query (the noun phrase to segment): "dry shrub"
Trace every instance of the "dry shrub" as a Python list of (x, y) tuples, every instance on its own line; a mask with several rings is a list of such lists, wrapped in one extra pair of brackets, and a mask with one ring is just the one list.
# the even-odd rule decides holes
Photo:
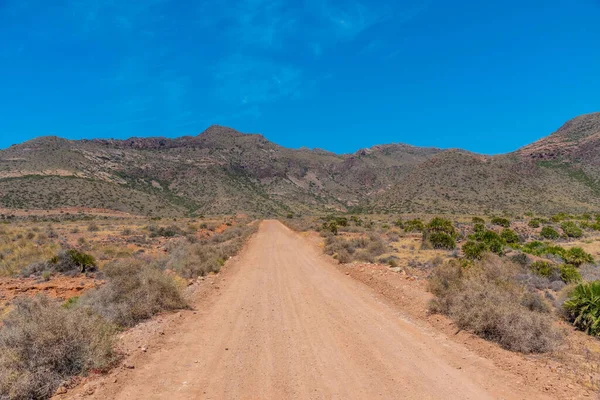
[(258, 229), (257, 225), (253, 224), (252, 225), (238, 226), (228, 229), (222, 233), (214, 235), (209, 239), (205, 239), (196, 243), (184, 242), (176, 243), (173, 248), (169, 250), (169, 255), (166, 261), (166, 267), (176, 272), (180, 275), (186, 278), (194, 278), (200, 276), (204, 276), (210, 273), (218, 273), (227, 260), (238, 253), (242, 248), (247, 239)]
[(226, 246), (208, 245), (198, 244), (181, 244), (172, 251), (169, 256), (166, 265), (167, 268), (177, 272), (180, 275), (186, 278), (192, 278), (200, 276), (204, 276), (212, 272), (218, 273), (221, 267), (225, 262), (229, 256), (225, 250)]
[(583, 281), (595, 281), (600, 280), (600, 267), (599, 265), (589, 264), (584, 264), (579, 270)]
[(81, 299), (81, 303), (84, 308), (88, 308), (112, 322), (121, 326), (129, 327), (160, 312), (185, 308), (187, 304), (182, 295), (181, 290), (173, 278), (155, 266), (141, 260), (134, 259), (117, 261), (109, 264), (104, 268), (104, 273), (107, 283), (100, 288), (85, 294)]
[(300, 232), (304, 232), (317, 229), (318, 225), (312, 218), (296, 218), (292, 219), (281, 219), (279, 220), (293, 230)]
[(67, 309), (45, 297), (17, 299), (14, 303), (14, 308), (4, 321), (4, 325), (0, 330), (0, 398), (21, 399), (38, 399), (50, 397), (62, 381), (72, 376), (83, 374), (91, 370), (105, 370), (117, 359), (112, 349), (115, 331), (114, 327), (108, 324), (101, 318), (81, 309)]
[(431, 304), (431, 311), (449, 315), (460, 329), (468, 330), (488, 340), (494, 341), (509, 350), (525, 353), (538, 353), (552, 350), (560, 338), (560, 334), (552, 325), (552, 321), (547, 312), (547, 306), (542, 299), (532, 298), (523, 285), (519, 283), (516, 278), (519, 272), (519, 267), (496, 256), (487, 255), (478, 264), (470, 265), (454, 261), (438, 266), (433, 272), (429, 282), (429, 288), (436, 297)]
[(377, 234), (372, 234), (367, 237), (363, 236), (348, 240), (341, 236), (327, 235), (325, 242), (325, 253), (333, 256), (341, 263), (348, 263), (354, 261), (375, 262), (377, 257), (385, 253), (388, 247), (382, 239)]

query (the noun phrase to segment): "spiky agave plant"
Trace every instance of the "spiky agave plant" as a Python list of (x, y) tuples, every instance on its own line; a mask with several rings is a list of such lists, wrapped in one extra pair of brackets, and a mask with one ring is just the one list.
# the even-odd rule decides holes
[(564, 303), (564, 307), (573, 322), (574, 326), (592, 336), (600, 336), (600, 281), (581, 283), (572, 291), (568, 300)]

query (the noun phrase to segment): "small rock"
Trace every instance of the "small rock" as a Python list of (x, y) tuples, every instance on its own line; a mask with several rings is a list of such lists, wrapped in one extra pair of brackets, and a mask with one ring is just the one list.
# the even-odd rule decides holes
[(144, 352), (146, 352), (147, 351), (147, 347), (141, 347), (141, 351)]
[(94, 394), (96, 388), (93, 386), (87, 386), (84, 390), (85, 394), (89, 396)]
[(133, 369), (136, 367), (133, 364), (129, 363), (125, 363), (124, 366), (127, 369)]
[(67, 392), (67, 388), (64, 386), (59, 386), (55, 393), (55, 395), (59, 395), (66, 394)]

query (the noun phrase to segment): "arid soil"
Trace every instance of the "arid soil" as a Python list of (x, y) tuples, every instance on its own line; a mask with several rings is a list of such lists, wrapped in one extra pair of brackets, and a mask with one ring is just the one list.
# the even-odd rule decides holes
[(32, 296), (39, 294), (44, 294), (54, 298), (58, 298), (64, 300), (72, 297), (81, 295), (84, 291), (94, 288), (102, 283), (97, 279), (81, 276), (70, 277), (64, 276), (60, 276), (47, 281), (42, 280), (35, 278), (4, 278), (0, 279), (0, 313), (3, 307), (16, 297), (24, 295)]
[(103, 399), (292, 399), (390, 399), (403, 398), (486, 399), (580, 398), (591, 394), (575, 386), (567, 392), (567, 382), (559, 389), (546, 387), (557, 379), (551, 370), (541, 374), (543, 382), (501, 366), (425, 321), (413, 317), (396, 304), (337, 267), (321, 254), (314, 244), (275, 221), (266, 221), (245, 249), (218, 278), (210, 278), (202, 283), (196, 310), (185, 311), (141, 326), (148, 334), (137, 338), (138, 348), (132, 348), (123, 366), (104, 378), (93, 380), (60, 397), (89, 397)]

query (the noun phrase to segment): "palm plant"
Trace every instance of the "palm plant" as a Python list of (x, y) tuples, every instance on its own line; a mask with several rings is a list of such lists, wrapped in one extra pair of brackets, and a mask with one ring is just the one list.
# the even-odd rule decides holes
[(566, 252), (563, 258), (568, 263), (578, 267), (585, 263), (593, 263), (594, 260), (591, 254), (585, 252), (582, 248), (578, 247), (573, 247)]
[(592, 336), (600, 336), (600, 281), (581, 283), (572, 291), (568, 300), (564, 303), (564, 307), (573, 322), (574, 326)]

